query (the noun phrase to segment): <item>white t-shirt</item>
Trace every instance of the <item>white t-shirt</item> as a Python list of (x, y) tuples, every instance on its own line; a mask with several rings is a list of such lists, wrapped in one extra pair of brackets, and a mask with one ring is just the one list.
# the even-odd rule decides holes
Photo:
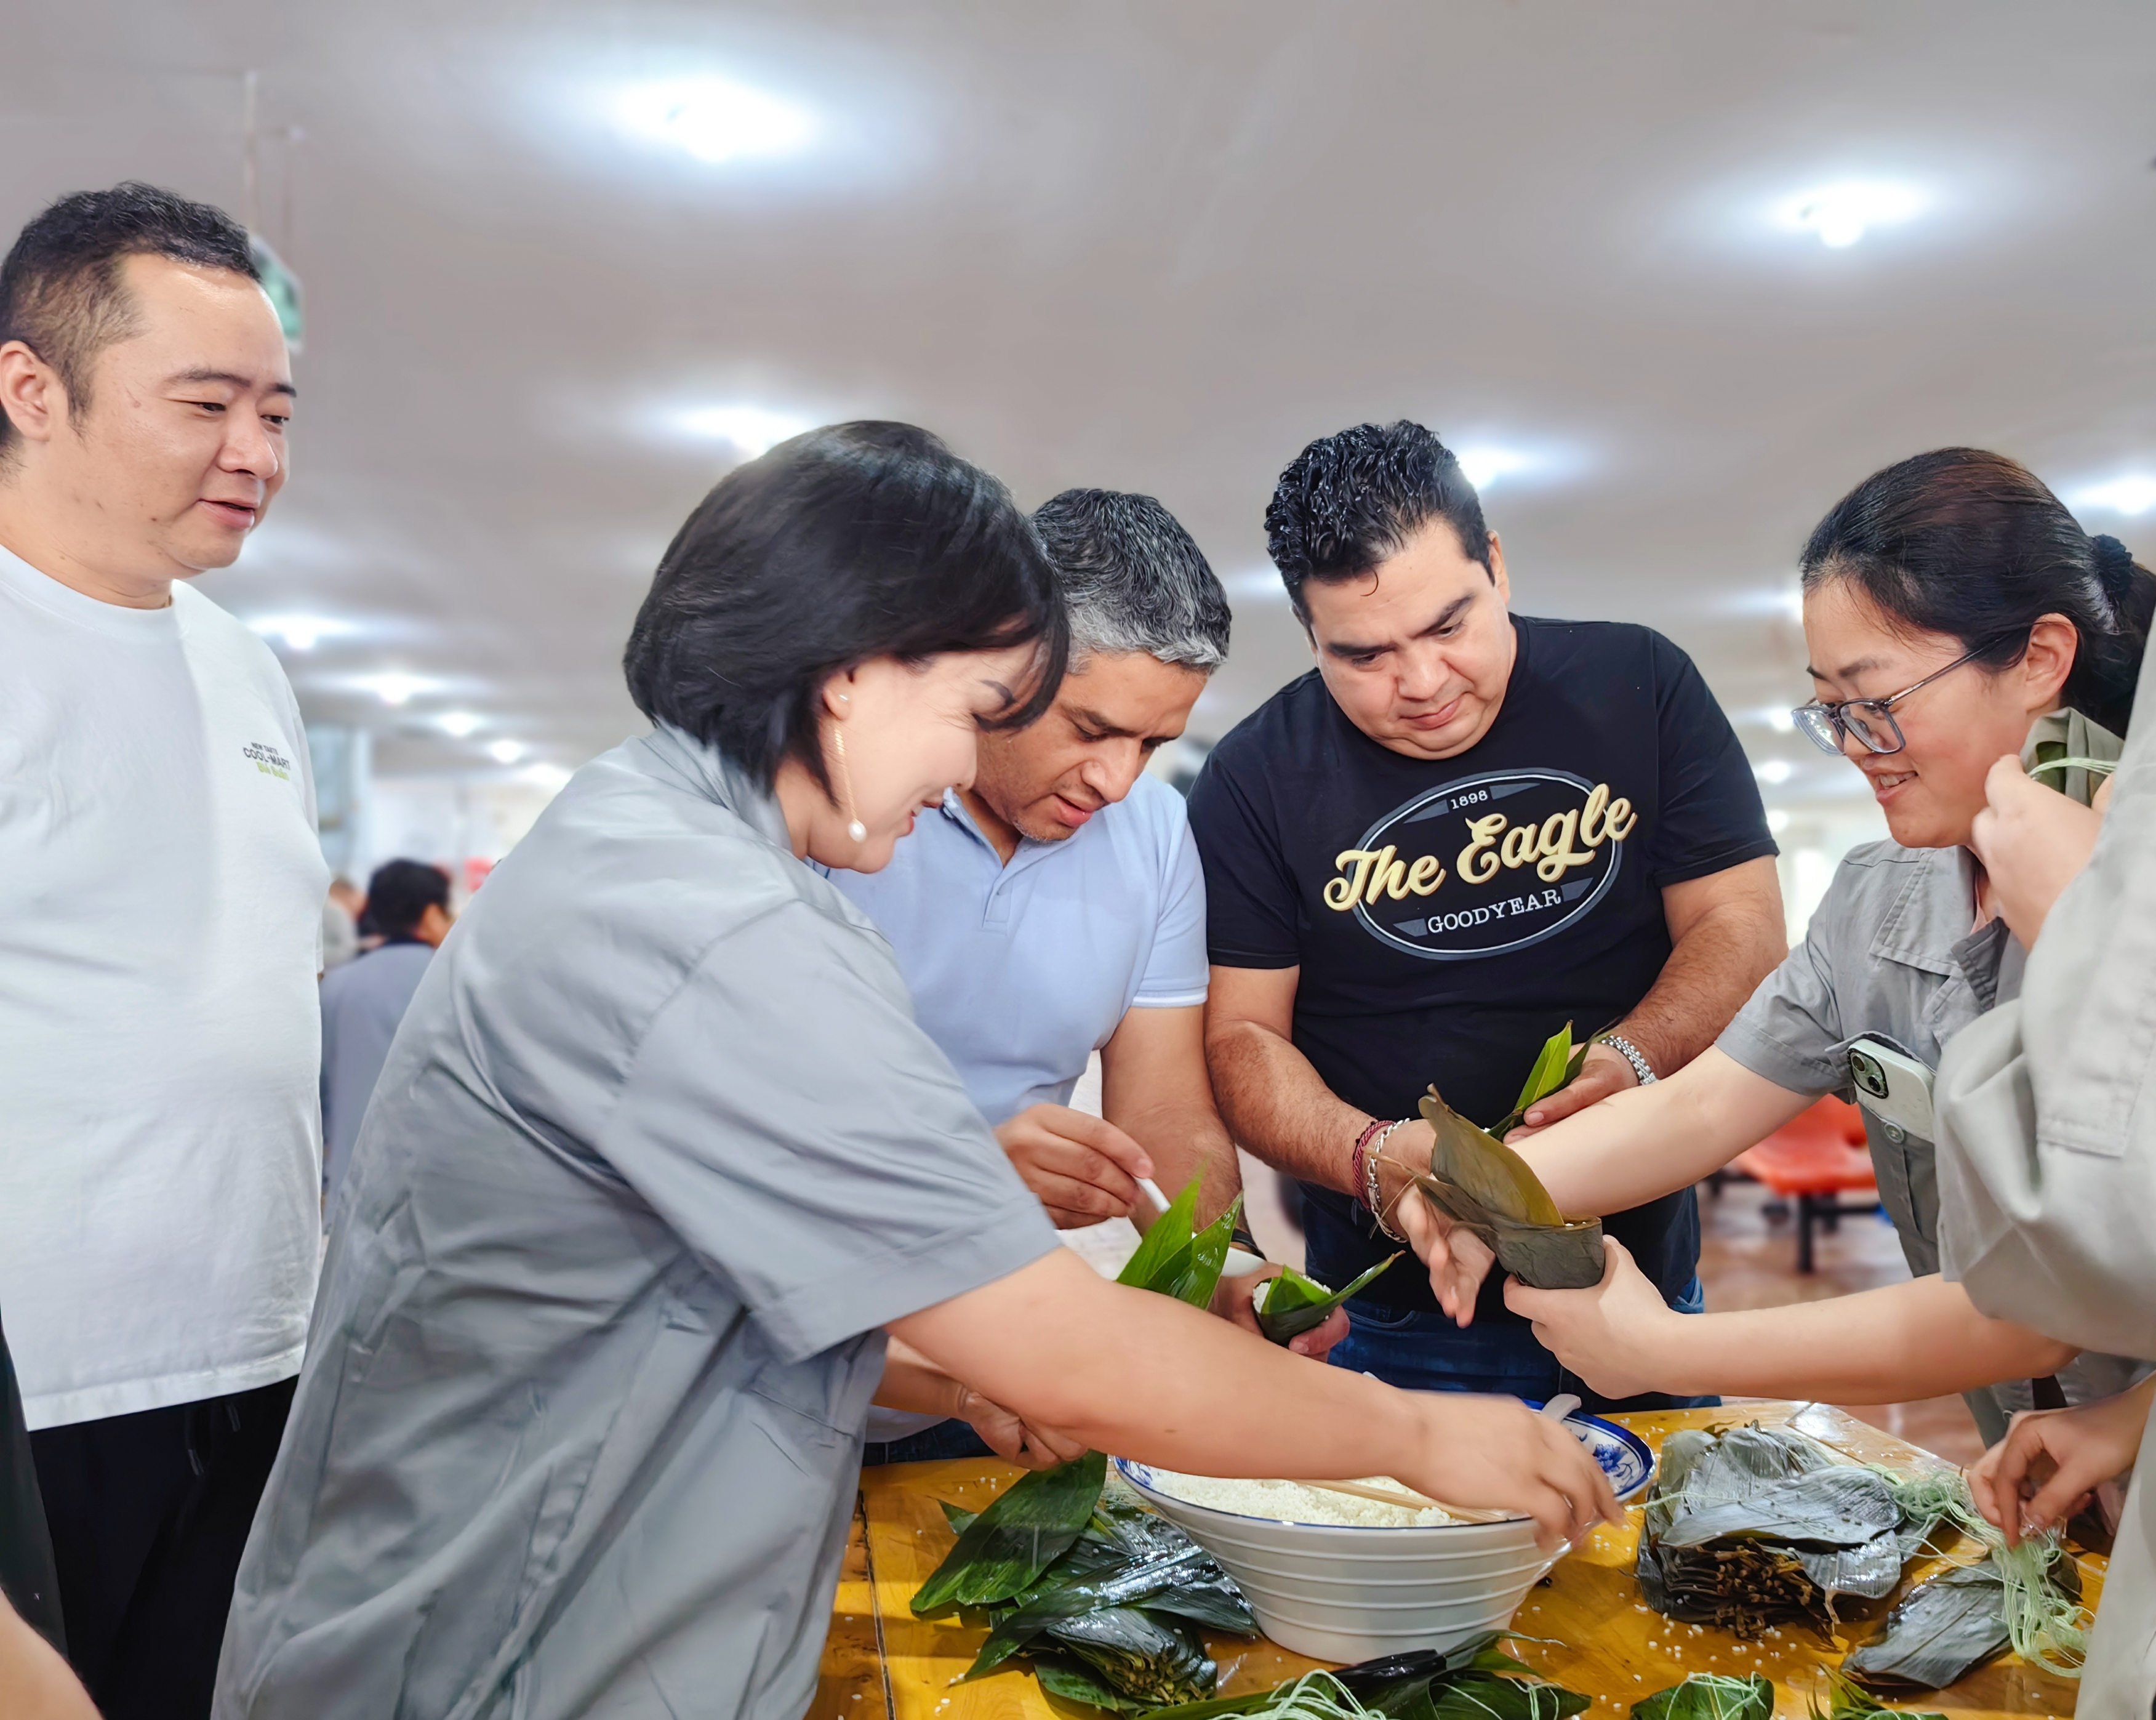
[(131, 610), (80, 595), (0, 549), (0, 1307), (32, 1429), (122, 1415), (252, 1389), (297, 1373), (315, 1285), (319, 1248), (318, 1005), (315, 980), (328, 872), (317, 845), (305, 737), (291, 690), (270, 649), (245, 628), (184, 584), (164, 610)]

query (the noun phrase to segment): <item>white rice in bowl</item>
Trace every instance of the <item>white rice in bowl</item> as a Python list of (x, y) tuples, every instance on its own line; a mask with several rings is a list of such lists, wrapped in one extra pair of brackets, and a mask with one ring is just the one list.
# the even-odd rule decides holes
[[(1233, 1513), (1308, 1525), (1364, 1527), (1433, 1527), (1460, 1521), (1442, 1508), (1387, 1504), (1285, 1481), (1203, 1477), (1155, 1469), (1148, 1477), (1158, 1491), (1188, 1502)], [(1388, 1477), (1372, 1477), (1358, 1484), (1392, 1491), (1399, 1485)]]

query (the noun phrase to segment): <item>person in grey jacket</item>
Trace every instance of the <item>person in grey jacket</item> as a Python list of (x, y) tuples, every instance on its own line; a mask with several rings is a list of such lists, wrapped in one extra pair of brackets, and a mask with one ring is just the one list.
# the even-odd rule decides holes
[(397, 1031), (434, 952), (448, 934), (452, 921), (449, 908), (449, 879), (439, 867), (399, 858), (377, 868), (369, 881), (365, 911), (384, 942), (326, 973), (321, 982), (322, 1060), (321, 1086), (323, 1124), (325, 1212), (333, 1203), (367, 1109)]
[[(2041, 1400), (2090, 1402), (2130, 1385), (2145, 1367), (2135, 1356), (2083, 1353), (1996, 1308), (1979, 1312), (1962, 1286), (1941, 1276), (1938, 1239), (1944, 1199), (1935, 1173), (1928, 1083), (1945, 1044), (2017, 988), (2024, 955), (1969, 845), (1993, 762), (2022, 748), (2036, 725), (2076, 752), (2114, 756), (2128, 716), (2156, 585), (2114, 539), (2091, 539), (2036, 478), (2002, 455), (1948, 449), (1890, 466), (1856, 487), (1816, 527), (1803, 553), (1805, 634), (1817, 698), (1794, 714), (1805, 732), (1862, 769), (1895, 838), (1848, 855), (1798, 948), (1760, 987), (1710, 1052), (1666, 1082), (1614, 1098), (1517, 1143), (1566, 1212), (1606, 1213), (1706, 1176), (1830, 1091), (1863, 1103), (1881, 1198), (1897, 1230), (1912, 1281), (1830, 1301), (1687, 1317), (1672, 1315), (1619, 1249), (1601, 1286), (1577, 1291), (1507, 1291), (1564, 1365), (1610, 1394), (1647, 1389), (1874, 1402), (1962, 1392), (1987, 1442), (2004, 1435), (2010, 1414)], [(1863, 1084), (1877, 1067), (1864, 1041), (1891, 1045), (1914, 1077), (1907, 1102), (1882, 1106)]]
[[(1941, 1064), (1938, 1089), (1943, 1269), (1985, 1313), (2005, 1313), (2062, 1342), (2156, 1360), (2156, 1250), (2147, 1233), (2156, 1201), (2156, 726), (2145, 721), (2130, 733), (2101, 820), (2060, 817), (2056, 798), (2028, 780), (2016, 759), (2002, 759), (1991, 773), (1989, 803), (1973, 833), (2005, 915), (2030, 952), (2021, 994), (1958, 1037)], [(2132, 1471), (2077, 1701), (2084, 1716), (2142, 1716), (2156, 1712), (2156, 1432), (2148, 1384), (2102, 1403), (2017, 1416), (2009, 1435), (1971, 1473), (1977, 1499), (2010, 1541), (2069, 1516), (2092, 1487)], [(2143, 663), (2140, 697), (2156, 702), (2150, 665)]]

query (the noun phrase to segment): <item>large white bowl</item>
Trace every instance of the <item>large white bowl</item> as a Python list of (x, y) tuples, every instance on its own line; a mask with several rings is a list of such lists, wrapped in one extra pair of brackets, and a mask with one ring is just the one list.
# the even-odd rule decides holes
[[(1352, 1527), (1302, 1524), (1232, 1512), (1189, 1502), (1162, 1490), (1150, 1466), (1117, 1458), (1116, 1471), (1157, 1510), (1209, 1552), (1240, 1587), (1265, 1635), (1286, 1648), (1317, 1658), (1349, 1663), (1416, 1649), (1445, 1651), (1476, 1637), (1507, 1628), (1527, 1593), (1562, 1557), (1539, 1549), (1530, 1518), (1419, 1527)], [(1636, 1492), (1646, 1479), (1645, 1472), (1619, 1480), (1620, 1492)], [(1647, 1462), (1645, 1445), (1602, 1422), (1636, 1449), (1640, 1463)]]

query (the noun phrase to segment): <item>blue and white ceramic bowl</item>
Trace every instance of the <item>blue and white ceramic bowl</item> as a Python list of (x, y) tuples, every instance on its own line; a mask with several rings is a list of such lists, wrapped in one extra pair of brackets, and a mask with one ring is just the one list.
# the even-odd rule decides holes
[[(1148, 1502), (1211, 1553), (1242, 1589), (1265, 1635), (1283, 1646), (1312, 1657), (1348, 1662), (1415, 1649), (1447, 1650), (1476, 1636), (1507, 1628), (1528, 1591), (1557, 1560), (1537, 1547), (1531, 1519), (1405, 1527), (1350, 1527), (1291, 1522), (1198, 1505), (1163, 1492), (1151, 1466), (1117, 1458), (1116, 1469)], [(1621, 1499), (1635, 1496), (1652, 1478), (1652, 1454), (1637, 1436), (1600, 1418), (1576, 1414), (1566, 1424), (1590, 1448)]]

